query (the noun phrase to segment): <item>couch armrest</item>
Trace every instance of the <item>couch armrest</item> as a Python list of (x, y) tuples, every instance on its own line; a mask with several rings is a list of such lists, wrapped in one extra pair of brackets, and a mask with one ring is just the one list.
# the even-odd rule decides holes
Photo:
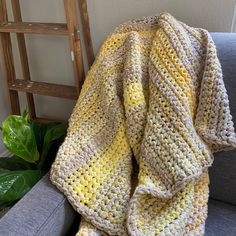
[(44, 236), (48, 235), (53, 236), (66, 235), (68, 231), (71, 227), (76, 219), (79, 219), (79, 215), (75, 212), (66, 199), (51, 183), (49, 179), (49, 174), (46, 174), (40, 181), (12, 208), (3, 217), (0, 221), (0, 235), (9, 236), (14, 236), (18, 235), (25, 236)]
[[(215, 154), (215, 160), (209, 172), (210, 174), (210, 197), (216, 200), (222, 201), (236, 205), (236, 188), (235, 190), (236, 182), (236, 149), (231, 151), (223, 152), (219, 152)], [(236, 70), (235, 61), (236, 63), (236, 33), (211, 33), (212, 37), (216, 45), (217, 51), (218, 56), (221, 63), (223, 73), (223, 77), (229, 98), (229, 102), (231, 113), (233, 117), (234, 127), (236, 128)]]

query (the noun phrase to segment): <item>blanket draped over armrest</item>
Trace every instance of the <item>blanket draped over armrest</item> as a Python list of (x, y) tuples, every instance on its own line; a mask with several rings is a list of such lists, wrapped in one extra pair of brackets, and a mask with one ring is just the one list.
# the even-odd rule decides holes
[(203, 235), (205, 222), (207, 215), (208, 187), (208, 167), (212, 165), (214, 152), (231, 149), (236, 146), (236, 139), (226, 91), (222, 77), (222, 72), (213, 40), (206, 30), (187, 26), (167, 13), (157, 16), (152, 16), (126, 22), (117, 27), (108, 37), (101, 48), (95, 62), (88, 74), (77, 102), (69, 121), (68, 134), (60, 148), (51, 170), (51, 180), (66, 196), (72, 205), (83, 217), (78, 235), (177, 235)]

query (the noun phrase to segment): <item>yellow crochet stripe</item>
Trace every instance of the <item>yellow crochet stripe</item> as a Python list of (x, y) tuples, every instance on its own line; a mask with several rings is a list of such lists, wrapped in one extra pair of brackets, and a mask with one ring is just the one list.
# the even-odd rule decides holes
[[(87, 94), (92, 85), (93, 79), (92, 71), (89, 75), (86, 80), (87, 84), (86, 82), (82, 89), (82, 90), (77, 103), (74, 109), (75, 111), (79, 109), (83, 108), (83, 110), (89, 110), (89, 105), (97, 101), (97, 96), (98, 96), (101, 89), (102, 84), (105, 78), (107, 79), (109, 76), (110, 75), (118, 73), (122, 71), (122, 63), (118, 64), (117, 63), (113, 65), (108, 67), (107, 69), (103, 71), (103, 78), (100, 78), (100, 82), (99, 86), (91, 90), (90, 96), (86, 96), (86, 101), (83, 101), (84, 97), (84, 94)], [(82, 115), (80, 112), (80, 116)], [(96, 63), (95, 65), (97, 65)]]
[(209, 181), (209, 177), (207, 173), (204, 173), (197, 181), (194, 187), (195, 191), (194, 192), (194, 201), (195, 199), (193, 206), (193, 216), (199, 212), (202, 212), (202, 216), (204, 217), (200, 217), (196, 218), (192, 217), (191, 223), (189, 223), (188, 227), (190, 231), (190, 232), (195, 230), (195, 229), (199, 228), (200, 225), (204, 225), (204, 219), (206, 219), (207, 215), (207, 211), (203, 211), (203, 209), (207, 209), (207, 203), (209, 192), (209, 187), (208, 189)]
[[(124, 43), (125, 38), (123, 35), (119, 35), (119, 34), (112, 37), (105, 41), (105, 42), (102, 46), (95, 61), (92, 66), (87, 75), (82, 88), (77, 104), (81, 101), (83, 97), (87, 94), (88, 90), (91, 86), (95, 77), (96, 73), (98, 73), (99, 69), (100, 66), (101, 68), (101, 62), (103, 62), (106, 57), (110, 54), (110, 55), (115, 52), (115, 50)], [(113, 48), (109, 45), (114, 45), (114, 47)], [(103, 77), (104, 75), (105, 71), (104, 73), (103, 71)]]
[[(171, 104), (169, 100), (163, 96), (163, 95), (153, 83), (150, 84), (150, 89), (152, 90), (155, 95), (155, 101), (158, 105), (158, 109), (162, 115), (162, 119), (165, 119), (166, 123), (166, 125), (163, 124), (163, 129), (165, 128), (167, 124), (171, 124), (170, 127), (173, 127), (174, 131), (175, 132), (171, 131), (172, 134), (174, 134), (182, 140), (186, 142), (186, 146), (187, 144), (197, 159), (198, 157), (198, 147), (194, 146), (193, 147), (193, 143), (197, 144), (197, 140), (192, 138), (190, 135), (188, 135), (189, 130), (185, 127), (185, 125), (179, 116), (174, 112)], [(191, 164), (188, 159), (185, 159), (184, 162), (187, 166), (186, 166), (188, 169)], [(174, 124), (172, 121), (173, 117), (175, 120)], [(161, 99), (164, 102), (160, 102)], [(205, 156), (208, 153), (204, 153)]]
[[(163, 47), (166, 53), (167, 57), (166, 59), (172, 61), (172, 62), (176, 67), (176, 68), (179, 73), (184, 79), (186, 83), (187, 86), (188, 84), (188, 88), (192, 88), (191, 79), (191, 78), (185, 67), (179, 65), (179, 58), (171, 44), (170, 40), (164, 32), (163, 28), (162, 30), (161, 28), (159, 31), (158, 29), (158, 34), (157, 34), (159, 39), (158, 43)], [(190, 93), (194, 98), (194, 91), (190, 89)]]
[[(152, 227), (155, 232), (154, 236), (164, 230), (164, 228), (177, 218), (189, 211), (190, 204), (192, 203), (194, 195), (194, 182), (191, 182), (182, 190), (171, 199), (169, 200), (163, 200), (159, 199), (159, 200), (151, 195), (147, 194), (145, 195), (141, 195), (139, 199), (140, 205), (138, 203), (137, 212), (140, 217), (137, 222), (139, 228), (142, 228), (145, 235), (145, 231), (150, 233), (150, 227)], [(145, 213), (149, 212), (149, 220), (148, 222), (146, 216), (145, 218)]]
[[(147, 102), (145, 96), (147, 97), (147, 91), (144, 91), (141, 81), (138, 84), (138, 82), (127, 85), (124, 91), (124, 104), (125, 108), (126, 116), (130, 118), (131, 119), (127, 120), (129, 126), (129, 122), (133, 122), (132, 116), (133, 117), (139, 117), (140, 120), (140, 118), (145, 116), (147, 111), (146, 112)], [(138, 123), (139, 121), (139, 128), (135, 129), (136, 131), (137, 132), (132, 131), (132, 136), (129, 136), (129, 142), (136, 156), (137, 160), (139, 159), (138, 154), (139, 151), (138, 146), (142, 140), (142, 134), (144, 127), (144, 118), (142, 124), (139, 119)]]
[[(165, 70), (169, 71), (168, 72), (176, 82), (183, 92), (188, 98), (188, 100), (190, 107), (192, 115), (193, 117), (196, 106), (196, 103), (195, 94), (192, 88), (192, 84), (191, 77), (185, 67), (179, 64), (178, 61), (179, 60), (177, 55), (171, 44), (170, 39), (169, 40), (162, 29), (159, 29), (157, 34), (157, 38), (155, 40), (155, 47), (153, 48), (153, 52), (156, 56), (157, 57), (159, 62)], [(165, 43), (164, 45), (163, 40), (164, 38)]]
[(124, 92), (124, 101), (125, 107), (130, 108), (132, 108), (138, 105), (144, 105), (145, 103), (145, 99), (143, 91), (143, 87), (141, 83), (141, 82), (137, 83), (133, 83), (127, 86)]
[[(93, 118), (93, 116), (97, 111), (101, 110), (101, 101), (104, 100), (101, 96), (101, 92), (99, 88), (99, 87), (91, 93), (91, 95), (86, 97), (86, 101), (82, 102), (82, 97), (77, 103), (76, 108), (75, 106), (75, 111), (79, 111), (79, 115), (76, 116), (76, 122), (70, 125), (69, 130), (70, 131), (75, 131), (80, 126), (82, 122)], [(113, 74), (121, 72), (122, 67), (118, 64), (117, 64), (106, 70), (106, 72), (107, 76), (105, 74), (105, 78), (106, 77), (110, 74)], [(114, 96), (116, 92), (115, 90), (110, 90), (110, 92), (103, 96), (111, 97), (115, 97)], [(100, 89), (103, 85), (103, 83), (101, 79)], [(111, 104), (107, 104), (108, 107)], [(83, 88), (86, 89), (90, 89), (88, 88)]]
[[(74, 191), (79, 197), (81, 203), (86, 205), (90, 207), (92, 204), (94, 199), (96, 199), (97, 192), (102, 184), (106, 182), (110, 177), (107, 173), (114, 173), (117, 168), (117, 166), (123, 159), (127, 158), (127, 154), (131, 152), (129, 146), (128, 141), (125, 136), (125, 129), (123, 124), (117, 132), (115, 137), (113, 141), (104, 153), (102, 150), (96, 156), (91, 158), (87, 165), (80, 168), (69, 178), (68, 183), (73, 184), (73, 180), (80, 180), (80, 182), (76, 182), (74, 186)], [(107, 170), (105, 171), (101, 170)]]
[[(99, 87), (93, 90), (93, 91), (86, 101), (86, 104), (83, 100), (86, 93), (87, 94), (93, 83), (93, 78), (95, 77), (95, 73), (99, 70), (100, 63), (104, 60), (104, 55), (107, 55), (107, 50), (111, 51), (110, 45), (115, 45), (120, 46), (116, 43), (122, 44), (125, 38), (118, 34), (116, 34), (106, 43), (104, 44), (96, 61), (96, 62), (89, 72), (84, 83), (82, 90), (77, 103), (73, 111), (79, 111), (79, 116), (76, 117), (76, 121), (70, 126), (69, 131), (73, 132), (79, 127), (84, 120), (91, 118), (95, 111), (99, 109), (99, 105), (98, 101), (100, 101), (99, 92)], [(139, 83), (133, 84), (127, 88), (124, 95), (127, 106), (131, 108), (141, 104), (145, 104), (145, 98), (143, 94), (148, 92), (143, 90), (141, 82)], [(104, 82), (105, 85), (107, 81), (104, 81), (104, 78), (108, 79), (110, 75), (117, 74), (122, 72), (123, 67), (122, 63), (117, 63), (113, 64), (109, 64), (109, 67), (103, 68), (102, 74), (103, 78), (100, 78), (100, 88)], [(150, 37), (150, 33), (154, 35), (156, 30), (148, 30), (146, 31), (139, 31), (140, 37)], [(147, 50), (142, 43), (139, 43), (138, 46), (141, 50), (142, 55), (143, 54), (147, 53)], [(113, 92), (112, 94), (106, 94), (112, 96), (114, 96)]]
[[(89, 89), (92, 85), (95, 75), (99, 70), (100, 65), (101, 67), (101, 62), (103, 62), (105, 57), (110, 54), (115, 52), (119, 46), (123, 44), (126, 39), (125, 34), (114, 34), (112, 37), (103, 44), (101, 49), (99, 52), (95, 62), (89, 71), (85, 81), (84, 82), (77, 104), (79, 105), (81, 101), (87, 93)], [(122, 66), (116, 63), (114, 64), (109, 64), (105, 71), (104, 69), (102, 73), (103, 78), (107, 79), (109, 74), (113, 74), (114, 71), (118, 69), (116, 68)], [(141, 37), (146, 37), (150, 38), (151, 33), (154, 37), (155, 31), (156, 30), (147, 30), (143, 31), (140, 31), (139, 33)], [(144, 44), (140, 43), (139, 46), (141, 50), (141, 53), (144, 54), (146, 50), (143, 45)], [(114, 45), (114, 48), (111, 47), (111, 45)], [(75, 107), (74, 110), (76, 110)]]

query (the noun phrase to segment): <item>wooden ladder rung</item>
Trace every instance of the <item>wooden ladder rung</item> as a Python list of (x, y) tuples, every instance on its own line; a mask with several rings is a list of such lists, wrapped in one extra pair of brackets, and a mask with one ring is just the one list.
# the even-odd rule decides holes
[[(2, 51), (3, 61), (6, 77), (7, 91), (9, 96), (10, 108), (12, 114), (21, 114), (20, 104), (18, 92), (22, 92), (26, 93), (27, 101), (29, 108), (29, 113), (31, 118), (43, 121), (43, 119), (38, 117), (36, 113), (34, 101), (34, 94), (77, 100), (85, 77), (82, 51), (81, 48), (81, 44), (78, 18), (77, 11), (77, 1), (80, 9), (82, 26), (83, 28), (85, 45), (89, 67), (92, 65), (94, 58), (89, 26), (89, 21), (88, 17), (86, 0), (63, 0), (66, 19), (66, 23), (52, 23), (30, 22), (22, 22), (20, 0), (10, 0), (13, 18), (10, 22), (8, 18), (7, 0), (0, 0), (0, 51)], [(68, 36), (74, 74), (75, 86), (71, 86), (35, 81), (31, 81), (31, 77), (25, 40), (25, 34), (31, 34), (58, 35), (63, 35)], [(22, 70), (22, 79), (16, 79), (16, 74), (14, 66), (14, 61), (11, 36), (11, 33), (16, 33)]]
[(47, 96), (59, 97), (61, 98), (72, 99), (76, 100), (78, 97), (77, 91), (76, 87), (72, 86), (55, 84), (52, 83), (40, 82), (25, 80), (17, 79), (13, 81), (15, 82), (9, 82), (8, 85), (9, 89), (11, 90), (36, 94)]
[(2, 22), (4, 23), (0, 23), (0, 32), (22, 33), (41, 34), (61, 35), (68, 35), (68, 32), (67, 25), (63, 23), (47, 23), (27, 22)]

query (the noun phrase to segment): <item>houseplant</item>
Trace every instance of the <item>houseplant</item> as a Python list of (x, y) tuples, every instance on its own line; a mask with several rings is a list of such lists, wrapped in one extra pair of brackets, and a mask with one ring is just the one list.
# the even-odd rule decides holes
[(57, 151), (66, 134), (67, 126), (66, 122), (61, 123), (57, 122), (39, 123), (29, 118), (27, 109), (22, 116), (12, 115), (8, 116), (2, 123), (1, 129), (2, 135), (2, 140), (5, 146), (12, 154), (10, 157), (0, 157), (0, 213), (14, 204), (28, 192), (49, 169), (55, 157)]

